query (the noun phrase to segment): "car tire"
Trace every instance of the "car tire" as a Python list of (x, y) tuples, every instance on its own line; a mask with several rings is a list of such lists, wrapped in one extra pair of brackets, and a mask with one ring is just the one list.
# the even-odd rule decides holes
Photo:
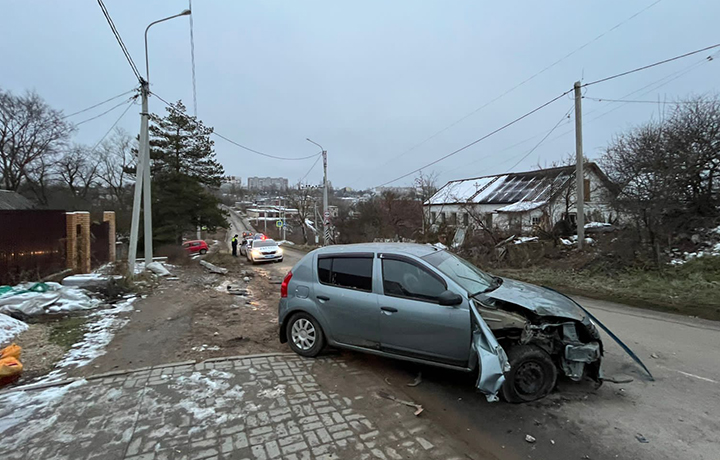
[(297, 354), (306, 357), (315, 357), (321, 352), (325, 344), (325, 340), (323, 332), (316, 319), (307, 313), (302, 312), (294, 315), (287, 321), (286, 328), (286, 335), (290, 348)]
[(532, 345), (517, 345), (510, 348), (507, 352), (508, 359), (511, 369), (506, 375), (506, 379), (500, 391), (502, 398), (508, 403), (522, 403), (537, 400), (546, 396), (555, 386), (557, 379), (557, 369), (549, 354), (540, 348)]
[(207, 250), (205, 249), (201, 249), (199, 252), (200, 255), (205, 255), (207, 252)]

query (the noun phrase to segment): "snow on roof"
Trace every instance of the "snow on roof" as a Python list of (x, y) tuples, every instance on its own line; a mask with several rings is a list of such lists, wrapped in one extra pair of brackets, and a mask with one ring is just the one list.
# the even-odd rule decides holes
[(567, 184), (574, 174), (574, 166), (565, 167), (481, 177), (454, 181), (449, 182), (424, 204), (445, 204), (454, 203), (499, 204), (525, 202), (541, 203), (529, 209), (534, 209), (540, 206), (549, 199), (550, 195)]
[(547, 203), (546, 199), (541, 201), (522, 201), (511, 204), (497, 209), (496, 212), (524, 212), (536, 209), (546, 204)]

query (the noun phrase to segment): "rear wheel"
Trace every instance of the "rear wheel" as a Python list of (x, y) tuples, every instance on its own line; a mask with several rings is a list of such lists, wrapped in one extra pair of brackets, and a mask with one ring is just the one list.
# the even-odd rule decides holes
[(205, 249), (201, 249), (199, 252), (200, 255), (203, 255), (207, 253), (207, 250)]
[(324, 346), (324, 335), (316, 319), (306, 313), (298, 313), (290, 318), (286, 327), (286, 334), (290, 348), (296, 353), (302, 356), (310, 357), (314, 357), (318, 355)]
[(517, 345), (507, 351), (508, 358), (511, 368), (510, 372), (506, 374), (506, 379), (501, 389), (501, 394), (504, 400), (511, 403), (519, 403), (533, 401), (545, 397), (554, 388), (557, 378), (557, 370), (550, 356), (543, 350), (533, 345)]

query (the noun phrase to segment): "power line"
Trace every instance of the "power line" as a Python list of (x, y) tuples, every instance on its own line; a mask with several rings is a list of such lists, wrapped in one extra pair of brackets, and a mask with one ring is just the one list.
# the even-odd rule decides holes
[(638, 100), (618, 99), (596, 98), (585, 96), (582, 97), (585, 99), (600, 102), (627, 103), (633, 103), (656, 104), (668, 104), (675, 105), (690, 104), (694, 105), (698, 102), (703, 103), (716, 103), (713, 101), (678, 101)]
[(651, 68), (690, 56), (716, 48), (720, 47), (720, 43), (703, 48), (667, 59), (650, 64), (604, 78), (581, 85), (581, 87), (585, 87), (601, 83), (637, 72)]
[(64, 116), (61, 118), (65, 119), (85, 112), (100, 106), (106, 103), (128, 94), (137, 90), (134, 87), (133, 89), (120, 94), (101, 102), (81, 110)]
[(392, 158), (382, 165), (381, 167), (386, 165), (400, 158), (431, 140), (472, 116), (481, 110), (495, 102), (544, 73), (578, 52), (597, 41), (609, 33), (615, 30), (662, 1), (663, 0), (656, 0), (656, 1), (617, 24), (559, 59), (487, 102), (439, 131), (433, 134), (419, 143), (414, 145), (400, 154)]
[(375, 187), (381, 187), (409, 176), (450, 157), (480, 142), (505, 129), (513, 125), (549, 105), (573, 91), (574, 90), (570, 89), (548, 101), (519, 117), (495, 130), (458, 149), (435, 160), (421, 167), (394, 179), (383, 183)]
[(109, 113), (119, 107), (127, 103), (136, 99), (137, 95), (132, 97), (131, 98), (121, 102), (102, 113), (93, 117), (86, 119), (77, 123), (75, 123), (75, 126), (78, 126), (101, 117)]
[[(189, 14), (190, 36), (191, 59), (192, 75), (193, 102), (193, 108), (194, 112), (193, 115), (197, 117), (197, 104), (196, 81), (196, 71), (195, 58), (194, 35), (193, 18), (194, 14)], [(189, 10), (193, 12), (192, 4), (192, 0), (188, 0), (189, 2)]]
[(95, 151), (100, 144), (115, 127), (134, 104), (130, 103), (128, 106), (116, 120), (103, 136), (100, 139), (95, 145), (91, 151), (91, 153)]
[(102, 0), (98, 0), (98, 3), (117, 41), (120, 46), (122, 51), (131, 67), (138, 81), (142, 82), (144, 81), (136, 66), (123, 41), (109, 14), (109, 13)]
[(318, 158), (316, 160), (312, 165), (308, 171), (306, 173), (299, 181), (301, 183), (312, 171), (317, 164), (321, 157), (322, 153), (317, 154)]
[(548, 133), (530, 150), (519, 160), (511, 167), (507, 171), (512, 171), (516, 167), (537, 149), (560, 125), (569, 115), (574, 108), (574, 104), (560, 119)]
[[(234, 145), (243, 149), (262, 156), (274, 159), (290, 161), (305, 160), (315, 157), (318, 154), (314, 154), (303, 157), (284, 157), (268, 154), (248, 147), (238, 143), (227, 137), (213, 130), (212, 134)], [(198, 124), (197, 120), (179, 111), (170, 103), (153, 92), (152, 94), (154, 95), (176, 113), (184, 117), (193, 123)]]

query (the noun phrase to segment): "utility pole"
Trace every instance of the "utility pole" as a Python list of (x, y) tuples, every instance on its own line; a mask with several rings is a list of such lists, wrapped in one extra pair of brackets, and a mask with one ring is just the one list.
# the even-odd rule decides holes
[(145, 164), (143, 183), (143, 212), (144, 245), (145, 265), (152, 263), (153, 257), (152, 224), (151, 183), (148, 121), (149, 117), (148, 99), (149, 93), (149, 71), (148, 73), (148, 81), (144, 82), (141, 89), (142, 97), (141, 130), (141, 137), (144, 141), (141, 147)]
[(584, 164), (582, 132), (581, 81), (574, 82), (575, 110), (575, 123), (576, 145), (576, 216), (578, 244), (578, 249), (582, 249), (584, 244)]
[(323, 159), (323, 172), (324, 176), (323, 181), (323, 222), (324, 236), (323, 245), (326, 246), (330, 243), (330, 219), (328, 205), (328, 192), (327, 169), (327, 151), (319, 144), (306, 137), (306, 140), (320, 147)]
[[(131, 224), (130, 243), (128, 254), (128, 277), (134, 276), (134, 271), (136, 260), (139, 229), (140, 204), (141, 202), (144, 177), (145, 160), (144, 155), (144, 140), (143, 136), (144, 130), (142, 129), (143, 121), (141, 118), (141, 126), (139, 144), (136, 167), (136, 179), (134, 187), (134, 195)], [(145, 90), (146, 81), (141, 82), (143, 90), (142, 89), (143, 112), (147, 111), (147, 100)]]

